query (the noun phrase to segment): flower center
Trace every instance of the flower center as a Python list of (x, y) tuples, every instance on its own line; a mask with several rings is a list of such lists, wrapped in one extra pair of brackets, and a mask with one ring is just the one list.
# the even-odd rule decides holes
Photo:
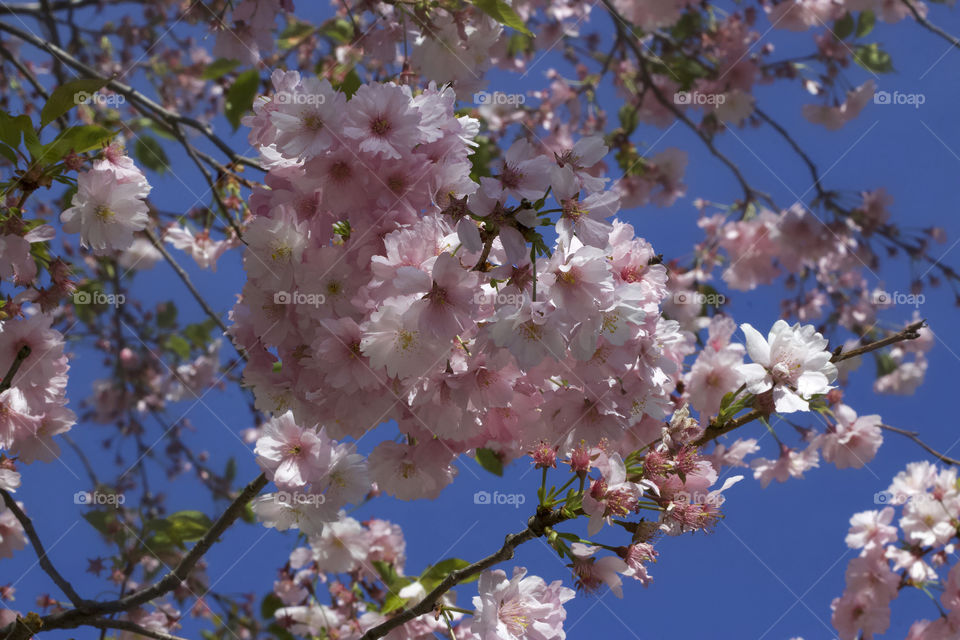
[(96, 208), (95, 213), (98, 219), (102, 222), (106, 222), (113, 218), (117, 214), (108, 207), (104, 205), (101, 205)]
[(324, 124), (323, 121), (319, 115), (315, 113), (307, 113), (302, 116), (302, 121), (305, 128), (312, 131), (318, 131), (323, 128)]
[(371, 132), (378, 136), (385, 136), (391, 131), (391, 124), (384, 116), (380, 116), (370, 122), (370, 128)]

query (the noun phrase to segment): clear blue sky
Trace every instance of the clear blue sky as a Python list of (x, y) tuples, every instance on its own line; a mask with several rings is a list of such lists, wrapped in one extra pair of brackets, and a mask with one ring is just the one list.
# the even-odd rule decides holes
[[(808, 472), (806, 480), (771, 485), (766, 491), (749, 477), (727, 493), (726, 518), (711, 535), (684, 536), (659, 542), (660, 562), (652, 567), (653, 586), (627, 583), (622, 603), (609, 592), (568, 602), (568, 638), (709, 639), (832, 638), (829, 601), (842, 592), (845, 563), (853, 556), (843, 543), (851, 513), (874, 508), (873, 498), (907, 462), (925, 457), (913, 443), (890, 436), (866, 470), (839, 471), (829, 465)], [(892, 55), (896, 72), (876, 79), (879, 89), (926, 95), (923, 107), (868, 105), (859, 118), (834, 134), (803, 121), (799, 108), (811, 99), (797, 83), (757, 88), (760, 103), (800, 140), (825, 174), (825, 187), (857, 191), (884, 186), (894, 196), (893, 215), (898, 223), (917, 227), (942, 226), (949, 232), (945, 261), (960, 266), (960, 249), (948, 251), (960, 237), (956, 188), (960, 165), (960, 130), (956, 125), (960, 52), (908, 21), (891, 27), (880, 23), (872, 35)], [(390, 518), (405, 527), (410, 575), (446, 556), (476, 560), (499, 547), (505, 534), (521, 529), (532, 510), (538, 478), (522, 460), (497, 479), (465, 458), (458, 462), (461, 477), (434, 502), (401, 503), (383, 497), (359, 509), (353, 516)], [(872, 366), (868, 361), (853, 377), (846, 400), (860, 413), (880, 413), (888, 424), (920, 430), (931, 445), (947, 452), (960, 442), (951, 402), (960, 370), (960, 341), (953, 332), (957, 315), (952, 293), (928, 289), (921, 310), (938, 336), (925, 383), (914, 397), (881, 397), (872, 393)], [(23, 467), (24, 483), (16, 498), (25, 502), (54, 561), (85, 597), (110, 597), (112, 584), (86, 573), (86, 558), (109, 554), (72, 500), (74, 492), (90, 488), (75, 453), (65, 447), (61, 462)], [(689, 151), (688, 196), (669, 209), (649, 207), (621, 212), (666, 257), (684, 256), (700, 237), (693, 197), (726, 203), (740, 196), (732, 176), (680, 125), (667, 133), (652, 152), (674, 145)], [(228, 593), (266, 592), (297, 538), (243, 523), (231, 529), (207, 556), (210, 581)], [(222, 469), (231, 456), (238, 461), (238, 482), (257, 475), (253, 454), (236, 434), (251, 425), (237, 389), (207, 393), (200, 403), (185, 402), (170, 409), (171, 418), (183, 413), (197, 429), (187, 439), (196, 451), (210, 451), (212, 467)], [(810, 187), (809, 175), (787, 146), (768, 130), (737, 130), (720, 137), (720, 148), (739, 163), (749, 180), (787, 207)], [(179, 150), (167, 145), (176, 175), (150, 176), (156, 200), (167, 210), (191, 207), (206, 187)], [(17, 583), (16, 609), (31, 611), (35, 594), (56, 591), (28, 548), (0, 565), (0, 584)], [(216, 274), (195, 269), (183, 255), (181, 261), (215, 310), (228, 310), (244, 280), (236, 250), (222, 261)], [(151, 271), (137, 275), (132, 290), (147, 303), (175, 299), (182, 318), (203, 319), (200, 310), (163, 262)], [(780, 286), (733, 294), (732, 312), (737, 320), (766, 328), (778, 317)], [(169, 510), (196, 508), (213, 515), (220, 511), (190, 477), (166, 485), (161, 468), (153, 466), (152, 482), (169, 496)], [(562, 579), (570, 586), (568, 570), (541, 540), (523, 545), (514, 561), (547, 580)], [(75, 350), (68, 393), (74, 408), (89, 393), (91, 380), (104, 375), (100, 359), (88, 349)], [(936, 616), (936, 608), (920, 593), (906, 591), (893, 604), (893, 622), (887, 637), (903, 637), (912, 619)], [(70, 433), (98, 465), (111, 465), (112, 454), (99, 447), (109, 428), (84, 422)], [(530, 84), (496, 73), (490, 88), (508, 91), (538, 86), (547, 68), (569, 69), (555, 52), (537, 65)], [(775, 31), (761, 39), (777, 43), (776, 59), (811, 48), (811, 35)], [(473, 504), (477, 490), (525, 493), (529, 509)], [(905, 291), (912, 277), (902, 259), (879, 271), (885, 289)], [(931, 4), (931, 20), (960, 34), (960, 19), (952, 8)], [(765, 457), (776, 457), (776, 446), (757, 423), (743, 428), (737, 435), (760, 438)], [(890, 326), (907, 321), (912, 310), (900, 306), (885, 313)], [(96, 637), (90, 629), (43, 634), (51, 639)], [(389, 426), (359, 443), (364, 453), (393, 432)], [(854, 66), (844, 72), (855, 86), (872, 75)], [(162, 436), (156, 422), (146, 419), (148, 444)], [(199, 627), (188, 619), (180, 635), (197, 638)], [(609, 34), (609, 20), (596, 8), (593, 21)], [(613, 115), (619, 105), (610, 91), (600, 96)], [(652, 144), (662, 132), (642, 127), (642, 138)], [(244, 130), (231, 137), (236, 149), (246, 149)], [(461, 602), (469, 603), (476, 585), (460, 588)], [(226, 135), (230, 127), (220, 119), (217, 130)], [(787, 441), (792, 441), (791, 429), (780, 426)]]

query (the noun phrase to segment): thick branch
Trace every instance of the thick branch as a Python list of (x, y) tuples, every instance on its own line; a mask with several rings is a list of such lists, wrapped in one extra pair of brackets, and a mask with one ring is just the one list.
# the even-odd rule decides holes
[(57, 570), (53, 565), (36, 531), (30, 518), (26, 515), (13, 498), (6, 490), (0, 489), (0, 496), (7, 507), (21, 524), (37, 556), (40, 566), (67, 597), (74, 606), (81, 607), (86, 601), (78, 595), (72, 586)]
[(496, 552), (462, 569), (453, 571), (417, 605), (405, 610), (381, 624), (367, 631), (359, 640), (372, 640), (385, 636), (392, 630), (422, 615), (430, 613), (445, 593), (461, 582), (497, 564), (511, 559), (517, 546), (543, 535), (546, 528), (551, 527), (567, 519), (560, 511), (548, 511), (544, 510), (529, 519), (527, 528), (522, 531), (507, 535), (502, 547)]
[(97, 628), (106, 629), (118, 629), (132, 632), (138, 635), (156, 640), (185, 640), (187, 639), (160, 631), (148, 629), (127, 620), (97, 619), (84, 624)]

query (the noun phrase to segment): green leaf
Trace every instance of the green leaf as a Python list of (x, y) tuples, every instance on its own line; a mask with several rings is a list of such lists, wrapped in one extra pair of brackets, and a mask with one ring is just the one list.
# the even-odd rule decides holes
[(426, 569), (421, 576), (419, 581), (425, 585), (429, 582), (440, 582), (448, 576), (453, 571), (464, 568), (470, 565), (468, 561), (458, 558), (449, 558), (435, 564)]
[(116, 514), (108, 510), (94, 510), (92, 511), (87, 511), (82, 514), (84, 519), (95, 528), (98, 532), (107, 537), (111, 537), (112, 533), (112, 526), (116, 521)]
[(233, 480), (235, 479), (237, 470), (237, 465), (236, 460), (233, 456), (227, 460), (224, 475), (224, 479), (228, 484), (232, 484)]
[(870, 71), (876, 73), (888, 73), (894, 70), (890, 55), (881, 49), (877, 43), (872, 43), (868, 45), (861, 45), (856, 48), (854, 59), (857, 64)]
[(115, 133), (98, 125), (84, 125), (67, 128), (50, 143), (43, 146), (36, 160), (49, 164), (56, 163), (72, 151), (79, 154), (99, 147), (112, 138)]
[(191, 350), (189, 344), (186, 339), (179, 335), (170, 335), (167, 339), (164, 345), (166, 349), (174, 353), (183, 360), (189, 359)]
[(340, 44), (347, 44), (352, 41), (354, 35), (354, 31), (350, 21), (342, 18), (338, 18), (327, 23), (320, 29), (320, 33)]
[(221, 77), (238, 66), (241, 61), (233, 59), (220, 58), (208, 65), (201, 75), (201, 78), (205, 80), (213, 80)]
[(183, 543), (197, 541), (203, 537), (212, 524), (208, 516), (202, 512), (188, 510), (174, 513), (164, 519), (151, 520), (147, 524), (147, 529), (155, 532), (146, 546), (154, 548), (175, 545), (182, 546)]
[(362, 84), (362, 80), (354, 68), (349, 71), (344, 78), (344, 79), (336, 88), (343, 92), (348, 99), (353, 96)]
[(153, 137), (141, 132), (137, 138), (134, 147), (134, 151), (137, 158), (144, 166), (158, 173), (162, 174), (168, 170), (170, 166), (169, 160), (161, 144)]
[(282, 627), (279, 624), (275, 623), (269, 626), (267, 630), (274, 640), (295, 640), (294, 636), (287, 630)]
[(628, 104), (624, 104), (620, 109), (618, 113), (619, 119), (621, 126), (624, 130), (625, 134), (629, 135), (635, 130), (638, 124), (638, 112), (635, 106)]
[(876, 377), (881, 377), (889, 374), (895, 371), (898, 367), (897, 363), (888, 353), (874, 352), (874, 356), (876, 364)]
[(291, 19), (279, 35), (278, 40), (278, 47), (282, 50), (286, 50), (298, 45), (304, 39), (317, 30), (317, 27), (307, 22), (297, 21)]
[(875, 14), (869, 10), (864, 10), (859, 13), (856, 28), (856, 37), (861, 38), (866, 36), (873, 30), (876, 19)]
[(276, 610), (284, 606), (283, 603), (278, 596), (273, 593), (269, 593), (262, 601), (260, 609), (261, 617), (266, 620), (273, 618)]
[(832, 31), (837, 40), (845, 40), (854, 30), (854, 20), (851, 14), (848, 11), (844, 16), (834, 21), (834, 23)]
[[(19, 146), (22, 138), (21, 123), (18, 117), (15, 117), (4, 111), (0, 111), (0, 141), (15, 149)], [(30, 118), (27, 118), (28, 123)]]
[(178, 311), (176, 306), (173, 301), (168, 301), (163, 303), (158, 304), (157, 309), (157, 317), (156, 315), (157, 324), (160, 328), (169, 329), (174, 328), (176, 325)]
[(476, 458), (481, 467), (490, 472), (498, 476), (503, 476), (503, 464), (501, 455), (489, 449), (481, 448), (476, 450)]
[(523, 21), (510, 5), (502, 0), (473, 0), (472, 4), (501, 24), (512, 28), (529, 36), (533, 36), (533, 33), (528, 29)]
[(0, 155), (1, 155), (15, 165), (17, 164), (18, 160), (16, 152), (13, 148), (8, 145), (4, 143), (0, 143)]
[(240, 120), (251, 108), (258, 91), (260, 76), (257, 70), (251, 69), (240, 74), (226, 93), (225, 116), (235, 130), (240, 127)]
[(206, 319), (205, 321), (188, 325), (181, 331), (182, 335), (188, 339), (194, 347), (204, 347), (210, 342), (211, 332), (217, 327), (213, 319)]
[(92, 78), (82, 78), (69, 82), (54, 89), (41, 111), (41, 128), (45, 126), (79, 104), (86, 102), (90, 95), (102, 88), (108, 83), (108, 79)]
[(402, 598), (391, 591), (386, 598), (383, 606), (380, 611), (381, 614), (385, 615), (393, 611), (399, 610), (406, 606), (408, 599)]

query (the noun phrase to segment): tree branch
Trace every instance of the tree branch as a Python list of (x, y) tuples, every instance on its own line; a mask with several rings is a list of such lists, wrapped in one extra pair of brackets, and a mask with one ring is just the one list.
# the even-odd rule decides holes
[(910, 0), (901, 0), (906, 5), (913, 15), (918, 24), (947, 41), (956, 48), (960, 49), (960, 40), (936, 25), (932, 23), (919, 13), (916, 8)]
[(548, 511), (541, 508), (536, 515), (529, 518), (527, 528), (522, 531), (507, 535), (503, 546), (496, 552), (466, 567), (452, 572), (418, 604), (405, 610), (381, 624), (368, 630), (359, 640), (373, 640), (385, 636), (392, 630), (420, 616), (431, 612), (444, 594), (461, 582), (497, 564), (511, 559), (517, 546), (531, 540), (544, 535), (546, 528), (551, 527), (567, 519), (560, 510)]
[[(157, 249), (174, 271), (203, 310), (206, 315), (215, 322), (218, 327), (227, 335), (229, 329), (217, 313), (213, 310), (194, 285), (183, 267), (175, 260), (161, 240), (151, 228), (147, 228), (143, 231), (152, 244)], [(242, 350), (235, 346), (239, 355), (245, 360), (247, 360), (247, 354)]]
[(240, 517), (248, 502), (264, 488), (269, 480), (261, 473), (257, 478), (247, 485), (175, 568), (158, 581), (126, 596), (112, 601), (83, 601), (75, 608), (41, 617), (31, 613), (27, 618), (21, 618), (0, 630), (0, 636), (7, 640), (28, 640), (37, 633), (55, 629), (65, 629), (88, 625), (93, 621), (102, 620), (102, 615), (129, 611), (173, 590), (185, 580), (198, 562), (226, 530)]
[(920, 320), (909, 325), (900, 331), (887, 337), (846, 352), (836, 351), (831, 359), (832, 362), (839, 362), (859, 356), (903, 341), (915, 339), (919, 337), (919, 330), (925, 326), (926, 320)]
[(7, 508), (11, 511), (22, 526), (37, 556), (39, 564), (75, 607), (82, 606), (87, 602), (78, 595), (72, 586), (57, 570), (53, 565), (36, 531), (30, 518), (26, 515), (13, 498), (6, 490), (0, 489), (0, 496)]
[(31, 352), (30, 346), (25, 344), (19, 349), (13, 362), (10, 366), (7, 372), (0, 383), (0, 393), (2, 393), (10, 388), (14, 377), (23, 363), (29, 356)]
[(230, 159), (232, 164), (249, 166), (262, 171), (267, 171), (258, 161), (238, 155), (225, 141), (214, 134), (210, 126), (190, 117), (169, 110), (127, 85), (101, 74), (56, 45), (43, 40), (28, 32), (12, 25), (0, 22), (0, 31), (5, 31), (28, 43), (47, 52), (86, 77), (96, 78), (106, 81), (106, 86), (129, 99), (134, 106), (139, 105), (141, 113), (145, 109), (152, 112), (154, 118), (158, 118), (170, 126), (181, 124), (197, 130)]
[(770, 196), (751, 187), (736, 164), (716, 147), (712, 138), (703, 131), (671, 100), (664, 96), (659, 86), (655, 84), (648, 68), (646, 57), (636, 42), (636, 37), (632, 32), (628, 33), (624, 26), (630, 24), (618, 11), (609, 0), (601, 0), (614, 20), (614, 24), (620, 39), (624, 41), (633, 52), (636, 57), (644, 82), (661, 105), (671, 112), (692, 131), (698, 136), (713, 156), (719, 160), (731, 171), (738, 182), (745, 196), (745, 205), (759, 197), (775, 208)]
[(116, 629), (130, 631), (139, 635), (157, 640), (185, 640), (187, 639), (160, 631), (148, 629), (130, 621), (123, 620), (97, 619), (84, 624), (97, 628), (106, 629)]
[(884, 424), (879, 424), (880, 428), (886, 430), (902, 435), (910, 439), (936, 458), (942, 462), (949, 465), (960, 466), (960, 460), (949, 457), (935, 450), (920, 439), (919, 433), (902, 429)]

